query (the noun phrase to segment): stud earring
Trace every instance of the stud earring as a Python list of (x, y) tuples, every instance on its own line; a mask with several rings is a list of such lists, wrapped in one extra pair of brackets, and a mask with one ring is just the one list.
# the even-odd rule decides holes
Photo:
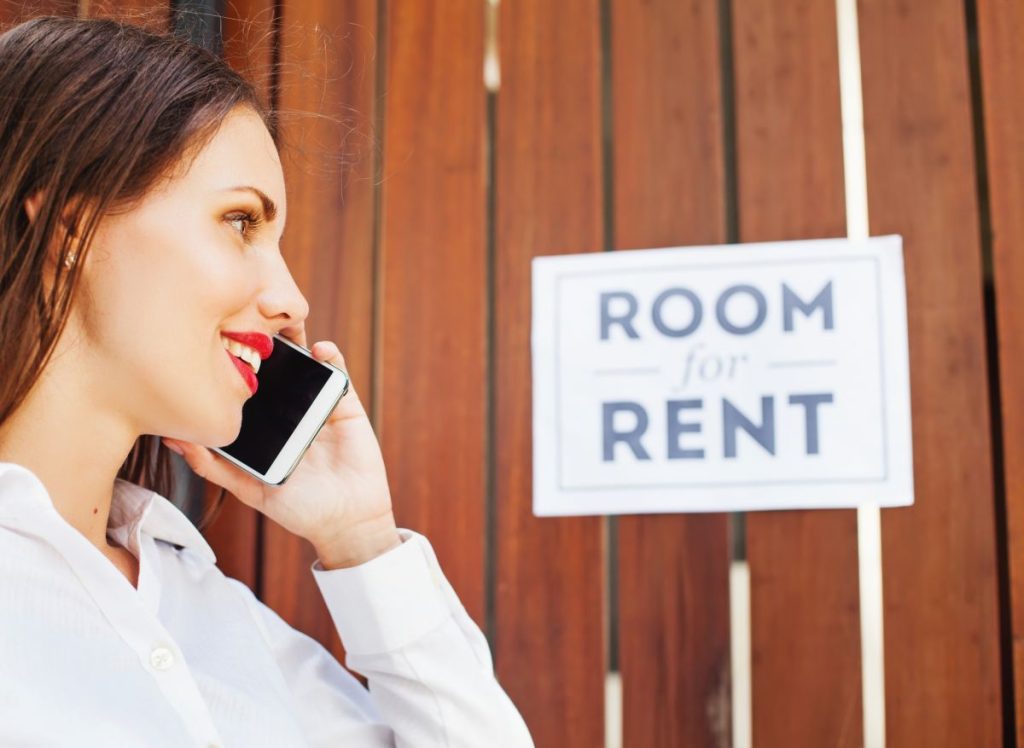
[[(64, 264), (66, 268), (70, 269), (76, 261), (77, 257), (77, 248), (76, 250), (69, 252), (64, 259)], [(71, 237), (77, 237), (77, 232), (75, 226), (67, 221), (63, 216), (60, 220), (61, 220)]]

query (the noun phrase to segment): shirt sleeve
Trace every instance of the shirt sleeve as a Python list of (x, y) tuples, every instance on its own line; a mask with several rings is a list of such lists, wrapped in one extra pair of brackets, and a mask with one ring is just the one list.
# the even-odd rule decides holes
[(311, 746), (341, 746), (456, 747), (533, 748), (533, 743), (523, 719), (494, 676), (491, 654), (485, 637), (464, 608), (442, 571), (428, 539), (412, 531), (400, 528), (401, 545), (355, 568), (324, 570), (318, 558), (310, 568), (346, 650), (346, 666), (367, 677), (369, 692), (317, 641), (296, 630), (253, 596), (265, 633), (289, 685)]

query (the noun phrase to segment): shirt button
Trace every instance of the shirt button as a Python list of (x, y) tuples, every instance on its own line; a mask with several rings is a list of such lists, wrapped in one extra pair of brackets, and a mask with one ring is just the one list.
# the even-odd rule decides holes
[(165, 647), (158, 647), (153, 649), (150, 655), (150, 663), (154, 669), (163, 671), (168, 669), (173, 666), (175, 659), (173, 652), (169, 649)]

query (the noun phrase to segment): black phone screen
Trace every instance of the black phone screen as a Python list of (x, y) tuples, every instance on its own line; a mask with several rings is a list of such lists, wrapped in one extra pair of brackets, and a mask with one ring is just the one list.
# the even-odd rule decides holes
[(332, 374), (329, 368), (299, 352), (276, 338), (271, 356), (260, 364), (257, 393), (244, 402), (241, 429), (236, 441), (221, 449), (228, 454), (263, 474), (268, 470)]

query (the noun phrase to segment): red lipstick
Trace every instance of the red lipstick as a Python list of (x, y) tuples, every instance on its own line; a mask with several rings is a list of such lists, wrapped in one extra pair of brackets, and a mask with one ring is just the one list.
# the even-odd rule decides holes
[(265, 360), (270, 357), (273, 350), (273, 339), (269, 336), (265, 334), (257, 332), (228, 332), (222, 331), (220, 334), (224, 337), (238, 342), (250, 347), (257, 351), (261, 360)]
[(241, 375), (250, 390), (251, 394), (255, 394), (258, 388), (258, 381), (256, 376), (251, 367), (229, 351), (225, 349), (225, 352)]

